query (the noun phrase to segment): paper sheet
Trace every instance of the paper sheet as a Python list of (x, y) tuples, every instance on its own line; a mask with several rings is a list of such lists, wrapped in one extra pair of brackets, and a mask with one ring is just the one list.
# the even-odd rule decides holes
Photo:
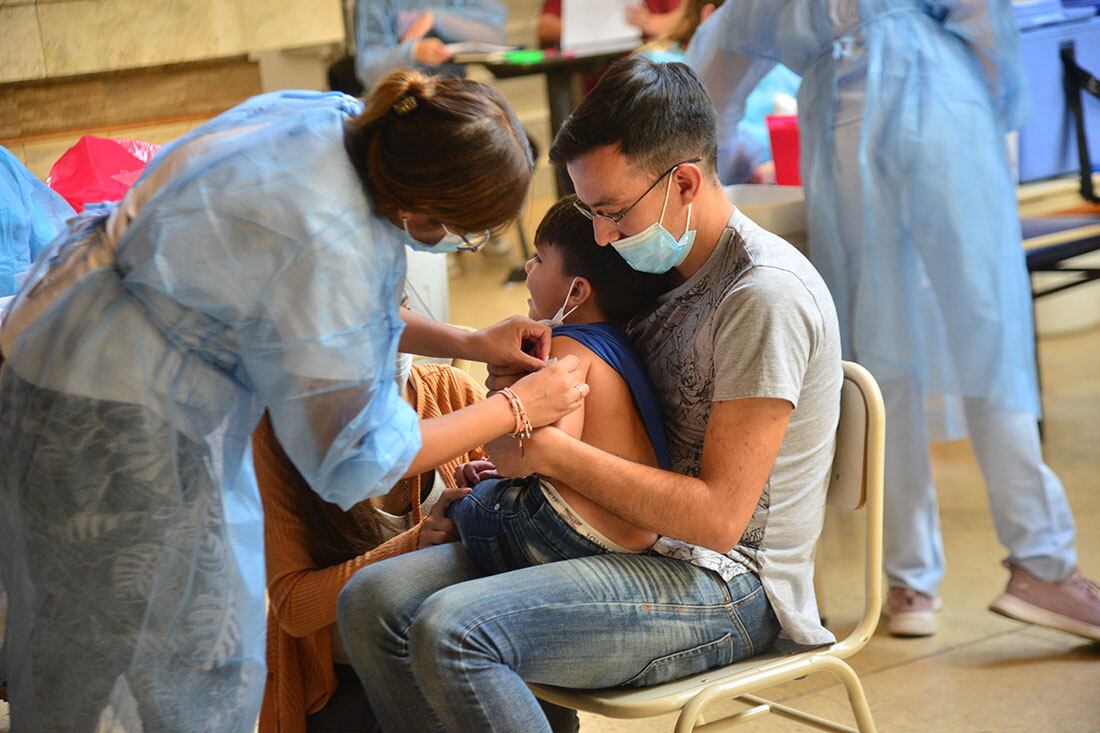
[(561, 46), (562, 50), (581, 51), (603, 49), (614, 50), (636, 46), (641, 42), (641, 30), (625, 21), (627, 7), (637, 4), (637, 0), (562, 0), (562, 31)]

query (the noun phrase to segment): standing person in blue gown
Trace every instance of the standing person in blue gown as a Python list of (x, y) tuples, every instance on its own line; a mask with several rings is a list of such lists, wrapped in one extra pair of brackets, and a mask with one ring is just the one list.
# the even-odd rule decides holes
[[(534, 163), (526, 139), (503, 97), (484, 85), (401, 70), (382, 80), (365, 104), (340, 94), (285, 92), (259, 96), (233, 108), (161, 152), (122, 202), (85, 210), (44, 253), (9, 309), (0, 338), (0, 572), (11, 602), (5, 649), (15, 730), (253, 731), (264, 685), (264, 570), (262, 512), (249, 446), (250, 434), (265, 409), (286, 452), (314, 492), (344, 508), (513, 429), (518, 413), (502, 395), (441, 418), (421, 422), (398, 394), (395, 378), (396, 351), (512, 361), (537, 370), (548, 349), (548, 330), (518, 318), (471, 335), (400, 312), (406, 246), (436, 252), (475, 247), (516, 215), (525, 199)], [(586, 394), (573, 359), (546, 367), (515, 386), (530, 425), (546, 425), (575, 408)]]
[[(758, 83), (745, 99), (743, 112), (738, 119), (731, 121), (719, 140), (718, 157), (718, 174), (722, 183), (728, 185), (749, 182), (774, 182), (774, 168), (766, 117), (775, 113), (779, 95), (793, 98), (797, 93), (801, 78), (781, 64), (776, 64)], [(722, 4), (725, 0), (684, 0), (679, 9), (680, 18), (666, 36), (641, 46), (639, 52), (658, 62), (682, 62), (691, 40), (701, 23), (705, 22)]]
[(739, 119), (747, 92), (779, 61), (800, 74), (799, 123), (811, 258), (833, 292), (840, 320), (845, 357), (867, 365), (883, 387), (888, 417), (885, 522), (885, 564), (890, 588), (884, 610), (894, 635), (922, 636), (934, 633), (944, 561), (928, 443), (969, 435), (986, 481), (998, 537), (1008, 551), (1009, 584), (991, 610), (1100, 640), (1100, 595), (1077, 568), (1074, 522), (1062, 485), (1042, 459), (1036, 421), (1039, 411), (1030, 297), (1015, 198), (1003, 137), (1024, 118), (1015, 22), (1008, 0), (786, 0), (729, 0), (697, 32), (686, 61), (702, 76), (725, 122)]

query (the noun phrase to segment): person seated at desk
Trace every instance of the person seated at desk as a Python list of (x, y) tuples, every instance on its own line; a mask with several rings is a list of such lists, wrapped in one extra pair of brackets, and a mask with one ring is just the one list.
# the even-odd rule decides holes
[[(639, 28), (642, 32), (643, 39), (648, 40), (661, 36), (669, 32), (677, 21), (679, 16), (678, 9), (682, 0), (645, 0), (627, 9), (626, 17), (627, 22)], [(560, 46), (562, 31), (562, 0), (544, 0), (537, 27), (538, 42), (541, 48), (554, 48)]]
[(447, 44), (469, 41), (499, 44), (505, 43), (506, 8), (495, 0), (437, 0), (433, 3), (422, 0), (371, 0), (356, 3), (355, 15), (356, 48), (355, 67), (356, 75), (368, 91), (378, 79), (393, 69), (413, 65), (423, 72), (458, 77), (465, 75), (464, 66), (448, 63), (453, 55)]
[[(669, 455), (661, 408), (641, 358), (622, 325), (653, 310), (659, 296), (671, 288), (671, 276), (634, 272), (616, 249), (595, 245), (591, 220), (577, 207), (578, 199), (571, 195), (554, 204), (540, 224), (535, 237), (536, 254), (526, 262), (529, 316), (553, 327), (550, 356), (576, 355), (591, 390), (584, 406), (557, 422), (556, 426), (582, 441), (644, 465), (669, 468)], [(502, 572), (538, 564), (612, 552), (643, 553), (657, 540), (656, 533), (630, 524), (560, 481), (543, 476), (501, 477), (489, 460), (465, 463), (456, 478), (459, 485), (474, 485), (473, 492), (448, 508), (447, 516), (454, 522), (468, 554), (485, 572)]]

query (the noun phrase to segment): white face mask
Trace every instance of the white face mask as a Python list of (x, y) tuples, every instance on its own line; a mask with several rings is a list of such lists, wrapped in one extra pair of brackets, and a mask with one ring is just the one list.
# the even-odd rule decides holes
[(565, 301), (552, 318), (546, 319), (539, 321), (552, 329), (563, 324), (566, 317), (567, 317), (579, 307), (579, 304), (575, 306), (567, 311), (565, 309), (572, 291), (573, 286), (576, 282), (578, 278), (574, 277), (569, 287)]
[(413, 364), (413, 355), (398, 352), (397, 356), (396, 379), (399, 390), (399, 392), (403, 394), (410, 377)]

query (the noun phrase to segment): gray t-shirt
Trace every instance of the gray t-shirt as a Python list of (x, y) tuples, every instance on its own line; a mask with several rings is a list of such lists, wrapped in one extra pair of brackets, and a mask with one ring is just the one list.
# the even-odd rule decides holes
[(696, 274), (660, 299), (656, 310), (631, 326), (630, 334), (639, 346), (664, 409), (673, 471), (692, 476), (700, 475), (705, 430), (714, 401), (761, 397), (785, 399), (795, 406), (771, 474), (739, 543), (725, 555), (670, 538), (660, 537), (653, 549), (658, 553), (717, 571), (726, 581), (749, 570), (758, 574), (781, 625), (780, 647), (820, 645), (835, 639), (820, 623), (812, 581), (814, 548), (822, 527), (827, 485), (833, 457), (843, 375), (837, 318), (830, 292), (815, 269), (793, 246), (735, 211), (713, 254)]

